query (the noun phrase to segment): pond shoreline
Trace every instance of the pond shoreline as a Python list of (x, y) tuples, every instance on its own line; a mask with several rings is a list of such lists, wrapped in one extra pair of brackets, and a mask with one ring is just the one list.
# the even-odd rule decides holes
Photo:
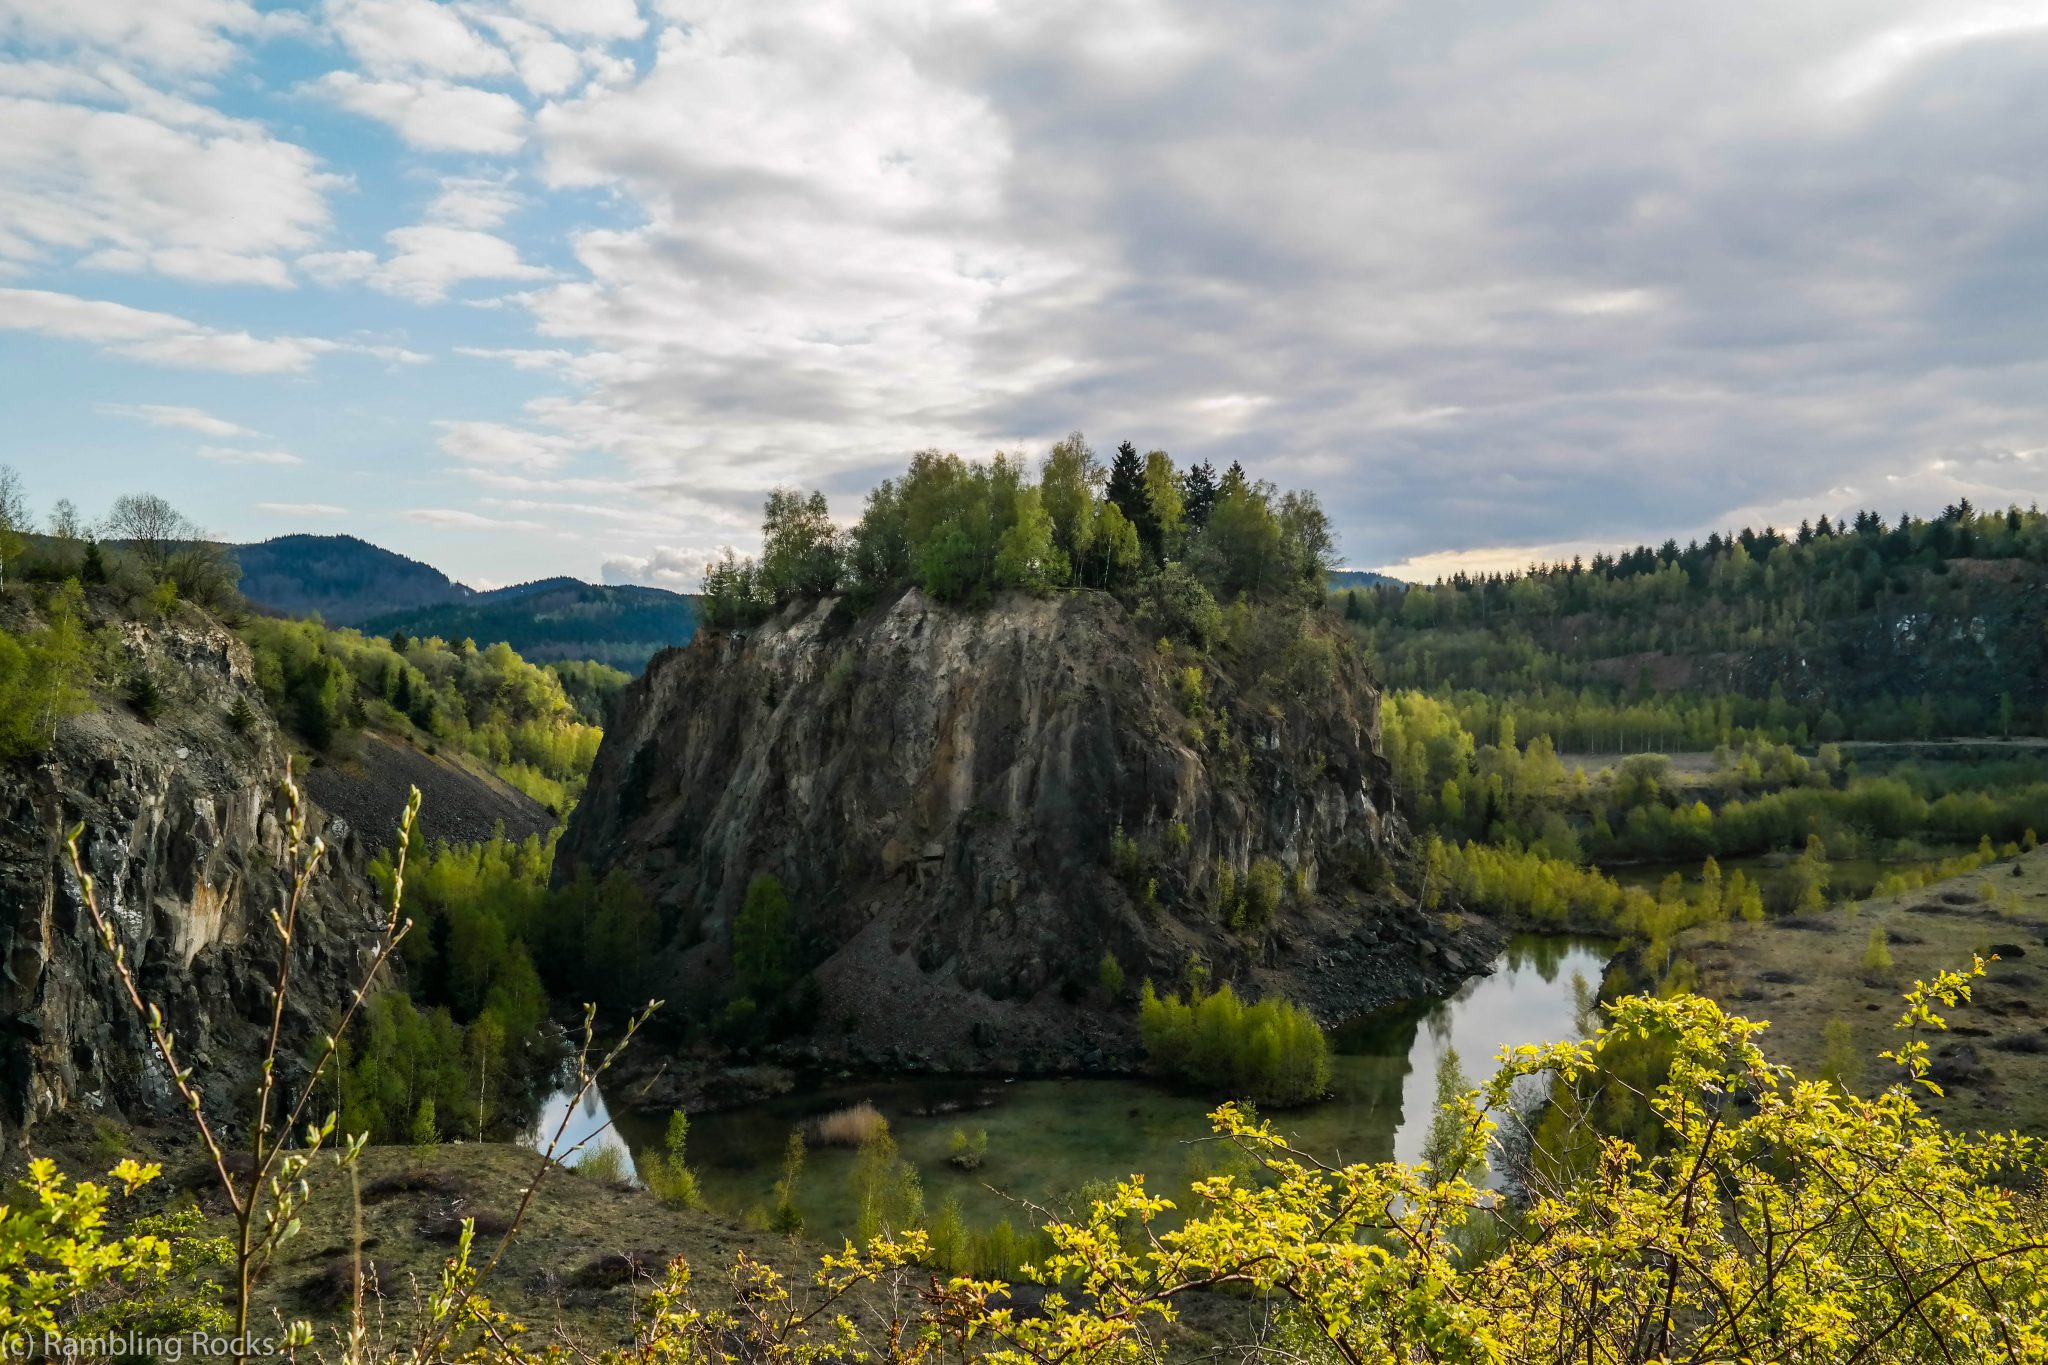
[[(755, 1066), (747, 1082), (765, 1092), (743, 1105), (691, 1110), (689, 1157), (709, 1206), (737, 1217), (759, 1211), (770, 1196), (782, 1147), (792, 1127), (811, 1134), (820, 1115), (867, 1101), (886, 1116), (903, 1159), (921, 1173), (928, 1208), (953, 1199), (972, 1223), (1016, 1217), (1017, 1199), (1048, 1207), (1092, 1182), (1143, 1170), (1169, 1184), (1202, 1172), (1220, 1149), (1203, 1141), (1217, 1098), (1135, 1073), (1008, 1076), (983, 1073), (861, 1072)], [(1575, 935), (1518, 935), (1481, 971), (1445, 993), (1363, 1011), (1333, 1032), (1332, 1092), (1313, 1104), (1269, 1111), (1267, 1117), (1311, 1149), (1344, 1160), (1414, 1159), (1433, 1104), (1436, 1068), (1453, 1049), (1475, 1085), (1487, 1076), (1497, 1047), (1577, 1034), (1581, 1008), (1606, 972), (1616, 944)], [(848, 1182), (855, 1154), (848, 1148), (816, 1146), (811, 1153), (804, 1201), (811, 1228), (831, 1238), (851, 1224)], [(616, 1114), (615, 1139), (625, 1157), (659, 1151), (667, 1115), (641, 1110)], [(971, 1175), (948, 1164), (947, 1153), (955, 1131), (989, 1133), (989, 1161)], [(579, 1123), (588, 1129), (612, 1120), (601, 1093)]]

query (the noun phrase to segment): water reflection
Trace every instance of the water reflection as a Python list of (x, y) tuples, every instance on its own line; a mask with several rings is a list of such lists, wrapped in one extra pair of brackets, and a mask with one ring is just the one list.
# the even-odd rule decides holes
[(536, 1122), (525, 1139), (528, 1146), (544, 1151), (553, 1140), (558, 1158), (572, 1165), (597, 1151), (616, 1150), (626, 1175), (637, 1183), (638, 1179), (629, 1143), (612, 1123), (599, 1088), (593, 1084), (578, 1102), (572, 1090), (557, 1090), (546, 1098)]
[[(1070, 1079), (902, 1078), (826, 1084), (737, 1111), (692, 1116), (688, 1157), (710, 1206), (735, 1215), (767, 1207), (787, 1132), (827, 1112), (868, 1099), (886, 1114), (903, 1154), (920, 1167), (928, 1209), (956, 1197), (971, 1224), (1029, 1220), (1014, 1200), (1058, 1207), (1086, 1184), (1144, 1170), (1155, 1187), (1175, 1187), (1213, 1169), (1223, 1152), (1206, 1138), (1211, 1101), (1133, 1079)], [(1454, 1048), (1473, 1085), (1487, 1081), (1502, 1046), (1579, 1037), (1579, 995), (1596, 987), (1612, 945), (1588, 939), (1527, 937), (1513, 941), (1488, 976), (1469, 980), (1448, 998), (1383, 1011), (1354, 1021), (1336, 1033), (1331, 1096), (1321, 1104), (1268, 1115), (1301, 1148), (1335, 1161), (1417, 1160), (1433, 1113), (1437, 1068)], [(844, 1149), (813, 1150), (797, 1199), (813, 1236), (838, 1237), (853, 1230), (852, 1153)], [(628, 1114), (594, 1142), (659, 1150), (662, 1118)], [(988, 1162), (970, 1175), (947, 1164), (948, 1142), (955, 1128), (989, 1132)], [(571, 1118), (568, 1141), (596, 1131), (606, 1121), (602, 1100), (593, 1094)], [(560, 1121), (566, 1100), (557, 1095), (541, 1118), (543, 1135)]]

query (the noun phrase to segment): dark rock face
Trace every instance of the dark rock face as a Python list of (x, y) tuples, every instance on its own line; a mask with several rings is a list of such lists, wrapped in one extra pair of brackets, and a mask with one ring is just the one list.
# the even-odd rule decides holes
[[(660, 655), (623, 700), (556, 858), (557, 879), (621, 870), (647, 891), (664, 916), (663, 973), (683, 1007), (713, 1005), (731, 996), (730, 931), (752, 876), (773, 872), (787, 887), (823, 1000), (816, 1041), (829, 1055), (905, 1068), (1070, 1069), (1126, 1062), (1136, 1051), (1129, 1006), (1109, 1009), (1095, 978), (1104, 951), (1115, 953), (1130, 980), (1177, 987), (1193, 959), (1255, 991), (1284, 989), (1332, 1018), (1453, 982), (1465, 973), (1468, 954), (1391, 889), (1386, 869), (1402, 855), (1405, 834), (1391, 812), (1391, 771), (1379, 748), (1378, 696), (1361, 664), (1341, 649), (1316, 687), (1291, 692), (1268, 687), (1254, 706), (1212, 669), (1194, 701), (1179, 663), (1162, 656), (1107, 595), (1011, 596), (982, 611), (942, 608), (913, 590), (856, 619), (838, 602), (799, 604), (755, 631), (701, 635), (689, 648)], [(1234, 931), (1218, 918), (1219, 883), (1270, 860), (1286, 888), (1269, 925)]]
[[(231, 1099), (247, 1092), (267, 1025), (278, 944), (267, 917), (283, 905), (286, 805), (279, 792), (285, 762), (240, 642), (218, 625), (126, 626), (125, 650), (149, 663), (170, 704), (154, 726), (115, 703), (63, 721), (51, 753), (0, 767), (0, 939), (6, 963), (0, 982), (0, 1126), (15, 1134), (56, 1110), (78, 1109), (136, 1120), (180, 1107), (96, 935), (63, 851), (63, 836), (82, 821), (81, 852), (147, 998), (159, 1005), (219, 1124), (232, 1133), (241, 1117)], [(286, 1052), (294, 1061), (359, 980), (375, 938), (374, 898), (347, 828), (310, 810), (308, 837), (322, 833), (335, 846), (302, 914)], [(239, 695), (260, 717), (249, 734), (237, 734), (226, 718)]]

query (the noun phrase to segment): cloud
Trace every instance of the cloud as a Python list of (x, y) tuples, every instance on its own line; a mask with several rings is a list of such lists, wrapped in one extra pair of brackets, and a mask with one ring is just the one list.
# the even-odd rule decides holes
[(301, 466), (305, 461), (296, 454), (275, 450), (259, 450), (209, 445), (202, 445), (195, 450), (199, 458), (217, 463), (240, 465)]
[(245, 332), (222, 332), (174, 315), (143, 310), (121, 304), (47, 291), (0, 288), (0, 328), (33, 332), (42, 335), (97, 344), (113, 354), (155, 364), (249, 374), (305, 371), (321, 354), (346, 352), (366, 355), (394, 363), (424, 363), (426, 356), (400, 347), (293, 336), (257, 337)]
[(400, 514), (405, 520), (440, 529), (509, 530), (539, 531), (547, 528), (540, 523), (528, 520), (494, 518), (470, 511), (457, 509), (405, 509)]
[(486, 232), (429, 223), (393, 230), (385, 236), (394, 253), (380, 262), (373, 254), (361, 251), (318, 253), (301, 258), (299, 264), (312, 277), (330, 285), (360, 280), (383, 292), (421, 303), (440, 301), (454, 285), (473, 280), (536, 280), (548, 278), (550, 272), (522, 261), (514, 244)]
[(517, 152), (525, 142), (527, 115), (519, 102), (501, 93), (433, 79), (370, 80), (350, 71), (334, 71), (315, 81), (313, 88), (349, 110), (389, 125), (410, 145), (420, 150), (502, 154)]
[(125, 417), (146, 422), (154, 426), (187, 430), (218, 438), (255, 438), (262, 434), (194, 407), (171, 405), (142, 404), (134, 405), (103, 403), (96, 406), (102, 414)]
[(327, 0), (323, 12), (329, 29), (368, 72), (379, 74), (427, 73), (449, 78), (476, 78), (507, 74), (513, 69), (506, 55), (467, 26), (458, 7), (430, 0)]
[(608, 584), (630, 584), (665, 588), (672, 591), (694, 593), (700, 590), (705, 570), (715, 556), (668, 547), (657, 547), (645, 556), (613, 556), (604, 560), (601, 569), (601, 581)]
[(257, 502), (255, 506), (257, 510), (281, 516), (312, 518), (331, 518), (349, 515), (350, 509), (337, 505), (312, 502)]
[(494, 470), (509, 468), (533, 471), (551, 470), (565, 464), (578, 447), (569, 437), (488, 421), (450, 421), (436, 422), (443, 433), (438, 442), (440, 450), (461, 462)]
[(133, 64), (183, 74), (207, 74), (227, 66), (238, 54), (238, 38), (280, 31), (295, 26), (292, 15), (261, 12), (244, 0), (93, 0), (89, 3), (51, 3), (47, 0), (0, 0), (0, 41), (33, 50), (66, 52), (87, 59), (109, 57)]
[(466, 229), (483, 230), (498, 227), (522, 205), (523, 199), (513, 188), (509, 177), (472, 175), (445, 177), (426, 215), (428, 221)]
[(327, 195), (343, 182), (305, 149), (273, 137), (258, 125), (160, 94), (111, 69), (91, 77), (73, 72), (69, 85), (44, 77), (21, 85), (70, 100), (0, 95), (0, 124), (10, 131), (0, 142), (0, 267), (24, 268), (56, 260), (76, 260), (88, 269), (124, 273), (154, 273), (200, 283), (290, 286), (284, 257), (311, 246), (329, 227)]

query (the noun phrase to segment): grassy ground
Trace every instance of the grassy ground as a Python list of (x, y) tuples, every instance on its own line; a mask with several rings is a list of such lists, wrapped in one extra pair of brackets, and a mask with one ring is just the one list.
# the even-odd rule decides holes
[[(1948, 1033), (1932, 1039), (1935, 1073), (1947, 1096), (1926, 1106), (1950, 1125), (2048, 1136), (2048, 905), (2048, 846), (1903, 896), (1875, 898), (1814, 915), (1695, 931), (1682, 938), (1675, 952), (1698, 971), (1696, 988), (1733, 1012), (1771, 1022), (1765, 1050), (1805, 1075), (1821, 1074), (1847, 1055), (1859, 1061), (1844, 1076), (1851, 1089), (1870, 1094), (1900, 1073), (1876, 1054), (1896, 1044), (1900, 990), (1945, 968), (1968, 968), (1972, 953), (1995, 957), (1971, 1004), (1951, 1012)], [(1885, 929), (1893, 966), (1875, 971), (1864, 966), (1873, 926)]]

